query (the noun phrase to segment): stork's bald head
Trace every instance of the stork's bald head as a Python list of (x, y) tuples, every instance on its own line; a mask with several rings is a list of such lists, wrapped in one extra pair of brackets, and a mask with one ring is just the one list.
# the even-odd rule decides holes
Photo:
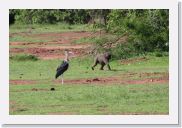
[(69, 61), (69, 57), (72, 55), (73, 55), (75, 54), (71, 51), (65, 50), (65, 61)]

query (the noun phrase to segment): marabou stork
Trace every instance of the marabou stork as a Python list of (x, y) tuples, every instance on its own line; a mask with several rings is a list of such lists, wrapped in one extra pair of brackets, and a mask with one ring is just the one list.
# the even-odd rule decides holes
[(68, 52), (66, 49), (65, 54), (65, 58), (60, 65), (60, 67), (59, 65), (56, 71), (55, 79), (57, 79), (60, 75), (62, 79), (62, 85), (64, 82), (63, 77), (63, 73), (68, 69), (69, 65), (69, 55), (74, 53), (72, 52)]

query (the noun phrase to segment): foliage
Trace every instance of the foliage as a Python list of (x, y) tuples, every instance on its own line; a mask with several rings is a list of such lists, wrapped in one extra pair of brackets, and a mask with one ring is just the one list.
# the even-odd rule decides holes
[(81, 24), (88, 23), (91, 19), (92, 17), (91, 13), (93, 12), (92, 10), (76, 9), (17, 9), (11, 9), (9, 15), (11, 16), (10, 21), (11, 22), (15, 21), (14, 20), (18, 23), (29, 24), (46, 24), (44, 23), (53, 24), (59, 22), (65, 22), (71, 24)]
[(15, 23), (24, 24), (43, 24), (47, 23), (48, 24), (52, 24), (60, 22), (63, 22), (71, 24), (80, 24), (91, 23), (95, 23), (96, 26), (95, 27), (101, 22), (104, 24), (106, 24), (107, 20), (107, 16), (110, 12), (110, 10), (106, 9), (66, 9), (10, 9), (9, 13), (10, 19), (10, 23), (14, 23), (15, 20), (17, 22)]
[(119, 44), (119, 45), (111, 50), (112, 58), (115, 59), (119, 59), (117, 60), (121, 59), (125, 59), (130, 58), (136, 54), (134, 51), (134, 47), (132, 45), (126, 44)]
[(167, 51), (168, 51), (169, 43), (169, 11), (167, 10), (161, 10), (158, 9), (154, 10), (112, 10), (110, 14), (108, 15), (109, 19), (108, 21), (107, 28), (109, 32), (119, 34), (128, 33), (129, 38), (128, 43), (133, 46), (131, 50), (134, 48), (135, 53), (136, 52), (151, 52), (156, 50)]

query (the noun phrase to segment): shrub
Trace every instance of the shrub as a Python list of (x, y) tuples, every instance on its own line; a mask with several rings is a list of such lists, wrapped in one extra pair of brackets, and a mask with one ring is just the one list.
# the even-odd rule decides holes
[(117, 45), (117, 47), (111, 49), (112, 58), (115, 59), (124, 59), (129, 58), (135, 55), (136, 55), (135, 51), (133, 46), (128, 43), (124, 44), (121, 44)]
[(169, 11), (164, 9), (156, 9), (150, 10), (152, 9), (142, 10), (138, 9), (140, 10), (124, 9), (126, 10), (112, 10), (110, 14), (108, 16), (109, 18), (107, 26), (108, 31), (114, 33), (119, 34), (128, 33), (130, 41), (129, 43), (133, 43), (132, 44), (137, 46), (135, 49), (139, 51), (147, 52), (151, 52), (156, 50), (167, 51), (168, 51), (169, 47), (168, 43), (169, 41)]
[(89, 14), (88, 10), (82, 9), (11, 9), (9, 15), (12, 17), (11, 20), (9, 21), (13, 21), (13, 17), (16, 22), (16, 23), (23, 24), (54, 24), (60, 22), (65, 22), (71, 24), (81, 24), (88, 23), (91, 18)]

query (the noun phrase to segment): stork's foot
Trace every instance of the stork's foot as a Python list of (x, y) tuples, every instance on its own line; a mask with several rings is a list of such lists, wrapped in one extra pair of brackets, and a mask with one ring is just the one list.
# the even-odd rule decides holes
[(92, 69), (93, 70), (94, 70), (93, 66)]

